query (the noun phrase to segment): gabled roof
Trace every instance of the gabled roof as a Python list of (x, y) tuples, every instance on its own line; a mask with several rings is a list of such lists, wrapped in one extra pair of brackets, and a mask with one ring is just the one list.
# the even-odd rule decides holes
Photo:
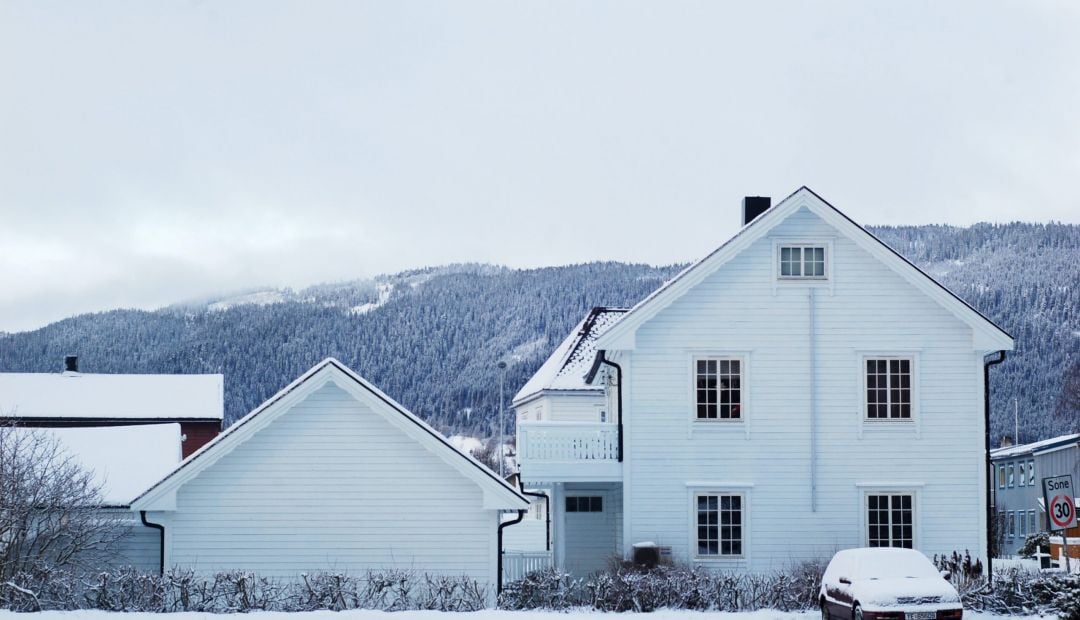
[(63, 420), (221, 420), (223, 416), (223, 376), (219, 374), (194, 375), (174, 374), (100, 374), (65, 372), (61, 373), (0, 373), (0, 419)]
[(56, 441), (64, 456), (93, 474), (93, 484), (100, 488), (100, 498), (104, 507), (126, 507), (137, 495), (174, 468), (181, 461), (181, 424), (175, 423), (143, 424), (128, 426), (57, 428), (32, 428), (16, 426), (0, 432), (32, 435)]
[(175, 510), (175, 494), (180, 487), (267, 426), (297, 403), (329, 383), (333, 383), (383, 417), (483, 489), (484, 509), (520, 509), (529, 507), (528, 500), (493, 472), (470, 455), (455, 448), (445, 437), (366, 380), (335, 359), (327, 358), (312, 368), (197, 451), (132, 502), (132, 510)]
[(972, 328), (974, 335), (973, 347), (979, 351), (1013, 350), (1013, 339), (1008, 333), (864, 228), (860, 226), (804, 185), (775, 206), (769, 209), (740, 230), (737, 234), (706, 257), (691, 265), (633, 307), (621, 320), (600, 337), (596, 345), (599, 350), (614, 350), (633, 349), (636, 329), (743, 251), (801, 208), (806, 208), (883, 263), (918, 289)]
[(1080, 434), (1070, 434), (1056, 437), (1035, 442), (1011, 446), (1003, 447), (991, 450), (990, 454), (992, 459), (1003, 459), (1023, 455), (1036, 454), (1064, 447), (1068, 447), (1080, 444)]
[(621, 318), (629, 310), (622, 308), (594, 307), (554, 351), (544, 363), (514, 397), (512, 402), (516, 404), (544, 391), (576, 391), (591, 392), (602, 391), (602, 387), (589, 385), (585, 379), (595, 356), (597, 339)]

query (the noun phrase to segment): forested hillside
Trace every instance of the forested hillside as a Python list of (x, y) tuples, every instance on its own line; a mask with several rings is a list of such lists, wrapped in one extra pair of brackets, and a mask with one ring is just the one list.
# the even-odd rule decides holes
[[(74, 317), (34, 331), (0, 336), (0, 371), (57, 371), (65, 354), (79, 354), (81, 369), (88, 372), (217, 373), (225, 374), (227, 419), (235, 420), (325, 356), (336, 356), (443, 431), (489, 436), (499, 388), (498, 360), (506, 360), (505, 393), (507, 400), (590, 307), (633, 305), (679, 269), (608, 262), (527, 270), (475, 265), (447, 266), (300, 290), (259, 290), (152, 311), (118, 310)], [(995, 435), (1012, 431), (1014, 397), (1021, 409), (1023, 440), (1034, 440), (1078, 427), (1080, 420), (1055, 420), (1051, 415), (1065, 368), (1078, 361), (1080, 287), (1080, 226), (1009, 224), (960, 228), (936, 226), (872, 228), (877, 234), (1012, 333), (1018, 339), (1018, 350), (993, 372)]]

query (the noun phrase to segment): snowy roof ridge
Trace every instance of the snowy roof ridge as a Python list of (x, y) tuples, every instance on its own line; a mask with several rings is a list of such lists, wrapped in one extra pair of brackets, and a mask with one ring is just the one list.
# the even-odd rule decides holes
[(64, 372), (60, 373), (0, 373), (0, 418), (15, 419), (177, 420), (222, 420), (224, 411), (223, 374), (108, 374)]
[(625, 308), (598, 306), (591, 309), (534, 374), (514, 396), (513, 402), (520, 402), (545, 390), (584, 391), (595, 391), (603, 389), (586, 384), (585, 377), (591, 367), (597, 350), (595, 345), (598, 338), (619, 320), (629, 310)]
[(1080, 433), (1074, 433), (1051, 438), (1029, 443), (1003, 447), (991, 450), (991, 458), (1005, 458), (1025, 454), (1032, 454), (1047, 449), (1066, 446), (1070, 444), (1080, 443)]

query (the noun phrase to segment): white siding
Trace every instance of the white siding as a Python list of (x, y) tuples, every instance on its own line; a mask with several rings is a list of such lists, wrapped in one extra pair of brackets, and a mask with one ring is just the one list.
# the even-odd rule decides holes
[(122, 535), (112, 549), (105, 567), (116, 567), (129, 566), (145, 572), (156, 573), (160, 567), (160, 531), (143, 525), (138, 514), (126, 509), (107, 509), (102, 511), (105, 518), (118, 520)]
[[(704, 488), (744, 492), (749, 503), (748, 556), (719, 566), (768, 571), (802, 559), (827, 557), (837, 549), (864, 545), (863, 483), (901, 483), (916, 491), (916, 546), (929, 554), (968, 549), (984, 556), (983, 514), (981, 356), (973, 350), (970, 328), (804, 208), (638, 329), (635, 351), (617, 357), (627, 369), (626, 394), (627, 460), (624, 464), (628, 520), (624, 552), (634, 542), (648, 540), (673, 547), (675, 557), (686, 561), (691, 540), (690, 483), (703, 483)], [(814, 291), (816, 380), (819, 460), (816, 511), (811, 509), (809, 290), (804, 283), (776, 282), (773, 248), (778, 237), (809, 241), (827, 238), (832, 244), (832, 282)], [(745, 423), (694, 428), (691, 405), (691, 356), (701, 352), (735, 353), (746, 356)], [(861, 356), (864, 352), (910, 354), (916, 357), (917, 421), (903, 426), (863, 424)]]
[(268, 576), (287, 577), (314, 571), (358, 571), (390, 567), (433, 573), (468, 576), (490, 585), (495, 573), (497, 511), (481, 509), (482, 493), (477, 485), (342, 390), (331, 383), (308, 396), (178, 490), (176, 513), (154, 513), (155, 517), (168, 519), (169, 564), (190, 567), (204, 573), (227, 569), (253, 570)]
[(603, 391), (565, 392), (548, 391), (539, 397), (515, 409), (519, 420), (528, 421), (583, 422), (600, 422), (600, 411), (608, 411), (607, 422), (615, 422), (612, 413), (607, 407), (607, 400)]

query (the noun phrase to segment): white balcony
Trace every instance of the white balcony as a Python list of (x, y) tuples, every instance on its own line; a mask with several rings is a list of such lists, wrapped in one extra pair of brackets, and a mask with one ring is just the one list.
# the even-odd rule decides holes
[(552, 551), (536, 551), (532, 552), (518, 551), (504, 551), (503, 556), (503, 583), (519, 580), (528, 574), (553, 567)]
[(539, 421), (535, 422), (519, 422), (517, 429), (518, 458), (523, 481), (534, 483), (547, 482), (621, 481), (621, 463), (619, 459), (619, 447), (618, 426), (610, 423), (564, 422)]

